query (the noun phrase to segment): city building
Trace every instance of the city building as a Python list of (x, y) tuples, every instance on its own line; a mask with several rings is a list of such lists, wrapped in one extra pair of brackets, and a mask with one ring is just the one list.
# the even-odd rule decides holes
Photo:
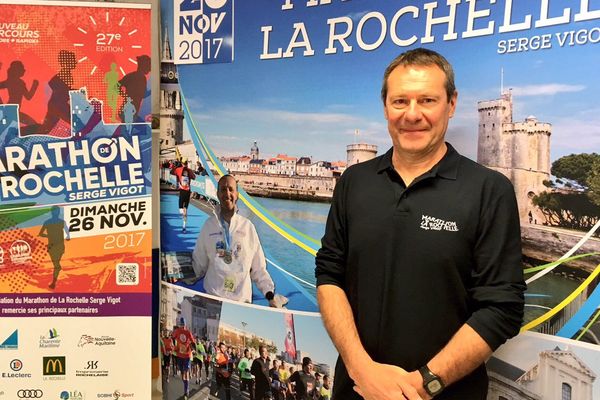
[(222, 303), (205, 297), (197, 296), (184, 298), (180, 306), (181, 314), (186, 320), (188, 327), (193, 334), (201, 338), (207, 337), (210, 340), (217, 340), (217, 333), (214, 328), (218, 323), (220, 318)]
[(596, 378), (595, 373), (578, 357), (568, 348), (562, 350), (558, 346), (552, 350), (543, 351), (539, 353), (538, 361), (526, 371), (516, 367), (495, 357), (491, 357), (487, 364), (488, 373), (490, 377), (490, 385), (487, 400), (592, 400), (593, 385)]
[(311, 157), (305, 157), (307, 156), (303, 157), (300, 157), (297, 162), (296, 165), (296, 174), (300, 176), (308, 176), (310, 171), (310, 166), (312, 165), (312, 161)]

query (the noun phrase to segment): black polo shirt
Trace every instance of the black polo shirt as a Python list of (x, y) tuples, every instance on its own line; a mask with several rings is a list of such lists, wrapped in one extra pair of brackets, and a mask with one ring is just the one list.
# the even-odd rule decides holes
[[(520, 226), (514, 189), (507, 178), (460, 155), (447, 143), (448, 149), (443, 159), (429, 171), (416, 179), (407, 187), (392, 166), (392, 150), (372, 160), (352, 166), (342, 176), (336, 186), (321, 247), (316, 258), (317, 285), (332, 284), (344, 289), (350, 303), (362, 344), (374, 360), (399, 366), (409, 371), (415, 370), (424, 365), (442, 349), (463, 324), (467, 323), (494, 349), (519, 332), (523, 314), (525, 286), (522, 273)], [(483, 365), (471, 375), (447, 388), (437, 399), (486, 399), (487, 377)], [(353, 384), (339, 358), (336, 372), (333, 393), (336, 399), (360, 399), (352, 390)]]

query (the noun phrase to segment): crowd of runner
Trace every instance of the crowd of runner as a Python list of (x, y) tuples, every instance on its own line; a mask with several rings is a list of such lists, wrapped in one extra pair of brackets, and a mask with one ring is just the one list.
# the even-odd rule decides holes
[(289, 363), (277, 358), (271, 359), (265, 346), (244, 349), (194, 336), (185, 325), (185, 320), (180, 317), (177, 327), (171, 332), (164, 330), (161, 336), (162, 371), (165, 381), (169, 383), (169, 377), (179, 375), (184, 384), (184, 399), (189, 399), (189, 380), (202, 385), (203, 367), (205, 379), (211, 386), (214, 397), (224, 392), (226, 400), (231, 400), (232, 396), (231, 386), (233, 376), (239, 381), (239, 389), (240, 397), (244, 391), (251, 400), (330, 400), (332, 381), (328, 375), (317, 372), (310, 357), (304, 357), (301, 366)]

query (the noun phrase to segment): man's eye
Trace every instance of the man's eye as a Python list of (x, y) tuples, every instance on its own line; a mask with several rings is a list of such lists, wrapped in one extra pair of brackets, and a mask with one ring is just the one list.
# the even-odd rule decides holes
[(408, 102), (406, 99), (394, 99), (392, 102), (393, 105), (396, 106), (404, 106), (409, 103)]

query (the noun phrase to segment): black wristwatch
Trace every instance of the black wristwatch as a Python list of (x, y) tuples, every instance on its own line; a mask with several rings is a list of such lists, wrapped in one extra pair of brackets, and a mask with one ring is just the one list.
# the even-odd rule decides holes
[(435, 374), (425, 365), (419, 369), (419, 371), (423, 379), (423, 386), (425, 390), (430, 396), (434, 397), (439, 394), (444, 390), (445, 386), (443, 382), (440, 377)]

